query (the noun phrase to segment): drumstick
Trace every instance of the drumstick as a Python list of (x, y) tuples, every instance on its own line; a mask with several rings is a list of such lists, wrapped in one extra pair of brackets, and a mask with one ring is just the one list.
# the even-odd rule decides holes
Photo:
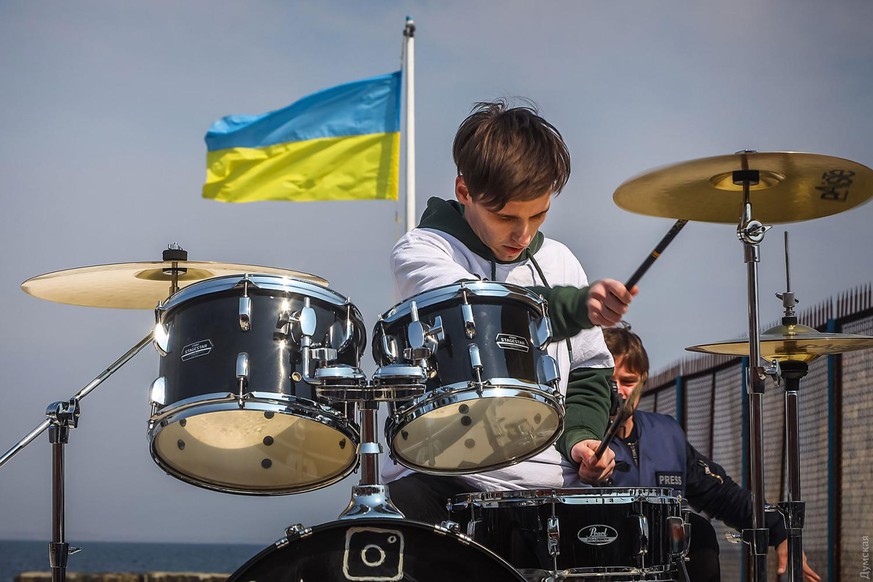
[(608, 446), (614, 439), (619, 429), (633, 413), (633, 403), (640, 391), (643, 383), (640, 380), (636, 385), (628, 397), (623, 404), (612, 424), (607, 431), (606, 435), (594, 454), (595, 460), (599, 460), (602, 456)]
[(685, 225), (688, 220), (678, 219), (650, 254), (632, 275), (625, 285), (626, 289), (630, 290), (641, 278), (659, 256), (660, 256), (667, 246)]

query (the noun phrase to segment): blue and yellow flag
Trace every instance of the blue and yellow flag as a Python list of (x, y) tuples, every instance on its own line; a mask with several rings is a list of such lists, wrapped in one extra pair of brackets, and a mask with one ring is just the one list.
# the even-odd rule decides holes
[(205, 136), (207, 147), (207, 176), (202, 197), (227, 202), (247, 202), (267, 200), (314, 201), (326, 200), (397, 199), (399, 176), (401, 71), (356, 81), (323, 90), (305, 97), (282, 109), (256, 116), (227, 116), (215, 122)]

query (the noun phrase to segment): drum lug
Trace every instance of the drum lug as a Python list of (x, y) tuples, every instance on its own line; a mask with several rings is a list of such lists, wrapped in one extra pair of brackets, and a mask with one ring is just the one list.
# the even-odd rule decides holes
[(667, 517), (667, 528), (670, 534), (670, 551), (672, 555), (677, 556), (685, 555), (688, 549), (687, 544), (690, 532), (685, 529), (690, 529), (690, 524), (686, 524), (682, 517), (675, 516)]
[(161, 356), (167, 356), (169, 352), (169, 333), (166, 327), (159, 320), (155, 326), (153, 332), (153, 339), (155, 348)]
[(475, 519), (471, 519), (468, 523), (466, 529), (466, 535), (472, 539), (476, 540), (476, 533), (478, 526), (482, 521)]
[(634, 521), (639, 535), (639, 546), (635, 552), (641, 562), (639, 566), (643, 566), (642, 561), (645, 555), (648, 554), (649, 542), (649, 530), (648, 519), (643, 515), (632, 515), (628, 518)]
[(239, 324), (241, 331), (246, 332), (251, 329), (251, 319), (252, 307), (251, 298), (247, 296), (244, 296), (239, 298)]
[[(387, 334), (385, 330), (383, 321), (380, 318), (379, 327), (383, 354), (382, 355), (381, 362), (376, 362), (382, 365), (393, 364), (397, 363), (398, 355), (397, 344), (395, 338)], [(387, 360), (384, 358), (387, 356)]]
[(532, 342), (538, 349), (545, 349), (550, 342), (552, 337), (552, 333), (550, 321), (547, 317), (537, 320), (531, 320), (529, 325)]
[(456, 522), (450, 520), (446, 520), (439, 523), (437, 526), (451, 533), (460, 534), (460, 524)]
[(464, 294), (464, 298), (465, 302), (461, 305), (462, 315), (464, 322), (465, 334), (469, 339), (473, 339), (476, 334), (476, 326), (471, 305), (466, 302), (466, 294)]
[(149, 398), (151, 406), (151, 416), (153, 417), (157, 414), (158, 408), (164, 406), (166, 403), (166, 379), (163, 375), (154, 380), (149, 390)]
[(340, 352), (346, 349), (351, 343), (354, 338), (354, 331), (351, 310), (351, 304), (347, 304), (347, 310), (346, 319), (342, 321), (338, 320), (333, 323), (328, 330), (328, 342), (331, 347)]
[(560, 375), (557, 363), (553, 357), (548, 354), (543, 354), (543, 357), (538, 360), (538, 365), (540, 377), (544, 379), (544, 383), (549, 384), (556, 387), (560, 380)]
[(549, 556), (556, 556), (560, 554), (560, 534), (559, 521), (556, 516), (550, 516), (547, 520), (547, 545)]
[(468, 348), (470, 357), (471, 369), (476, 379), (470, 383), (475, 386), (480, 396), (481, 396), (484, 385), (482, 379), (482, 374), (483, 366), (478, 345), (476, 344), (470, 344)]
[(240, 404), (242, 408), (242, 401), (248, 385), (248, 379), (250, 371), (248, 353), (244, 352), (241, 352), (237, 355), (235, 372), (239, 390)]

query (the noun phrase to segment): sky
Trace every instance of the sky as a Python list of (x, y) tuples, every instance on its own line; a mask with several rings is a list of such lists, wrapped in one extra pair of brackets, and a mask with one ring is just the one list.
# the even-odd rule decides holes
[[(862, 0), (739, 0), (717, 2), (560, 0), (547, 2), (463, 0), (378, 2), (162, 1), (149, 2), (0, 0), (0, 246), (0, 296), (5, 306), (0, 351), (5, 396), (0, 411), (0, 452), (9, 450), (43, 421), (47, 405), (70, 398), (148, 334), (154, 322), (154, 311), (83, 307), (52, 302), (22, 293), (21, 282), (44, 273), (96, 265), (157, 261), (170, 243), (183, 246), (191, 260), (266, 266), (319, 275), (360, 309), (370, 337), (375, 323), (396, 301), (387, 256), (403, 229), (404, 201), (225, 204), (201, 198), (206, 153), (203, 136), (212, 122), (227, 114), (263, 114), (322, 88), (399, 69), (405, 19), (415, 19), (416, 215), (430, 196), (451, 197), (455, 174), (450, 151), (454, 131), (476, 101), (519, 96), (531, 99), (565, 137), (574, 160), (570, 182), (554, 203), (543, 231), (571, 247), (591, 278), (628, 279), (675, 221), (631, 212), (616, 206), (611, 195), (623, 182), (656, 167), (745, 150), (809, 152), (873, 166), (873, 34), (873, 4)], [(150, 457), (147, 433), (149, 386), (158, 374), (159, 355), (149, 344), (83, 400), (79, 424), (66, 447), (66, 539), (271, 544), (291, 524), (315, 525), (335, 520), (345, 507), (358, 474), (312, 493), (269, 497), (232, 495), (197, 488), (165, 474)], [(741, 337), (749, 332), (749, 277), (735, 225), (692, 222), (679, 234), (642, 280), (627, 319), (647, 343), (654, 372), (688, 356), (686, 347)], [(873, 280), (873, 204), (831, 216), (773, 226), (760, 246), (758, 302), (762, 329), (779, 321), (782, 303), (773, 295), (786, 289), (783, 233), (790, 233), (791, 286), (804, 309)], [(45, 432), (0, 469), (0, 539), (51, 540), (51, 449)], [(368, 343), (360, 366), (369, 375), (375, 368)]]

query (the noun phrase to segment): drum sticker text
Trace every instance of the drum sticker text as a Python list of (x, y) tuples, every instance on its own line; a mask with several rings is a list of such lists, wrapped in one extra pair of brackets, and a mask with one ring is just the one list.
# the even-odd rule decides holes
[(618, 538), (618, 534), (617, 530), (607, 525), (601, 524), (597, 524), (584, 527), (577, 534), (578, 539), (583, 543), (597, 546), (610, 544)]
[(387, 582), (400, 580), (404, 579), (404, 549), (405, 543), (403, 534), (400, 530), (369, 527), (352, 527), (346, 531), (345, 550), (343, 560), (343, 573), (347, 580), (375, 582)]
[(683, 483), (683, 477), (681, 472), (656, 472), (656, 476), (657, 486), (666, 487), (682, 487)]
[(199, 357), (208, 355), (212, 351), (213, 345), (211, 340), (201, 340), (184, 346), (181, 351), (181, 361), (187, 361)]
[(520, 336), (503, 333), (499, 333), (496, 337), (496, 343), (500, 348), (505, 349), (527, 352), (529, 351), (528, 341), (524, 338)]

